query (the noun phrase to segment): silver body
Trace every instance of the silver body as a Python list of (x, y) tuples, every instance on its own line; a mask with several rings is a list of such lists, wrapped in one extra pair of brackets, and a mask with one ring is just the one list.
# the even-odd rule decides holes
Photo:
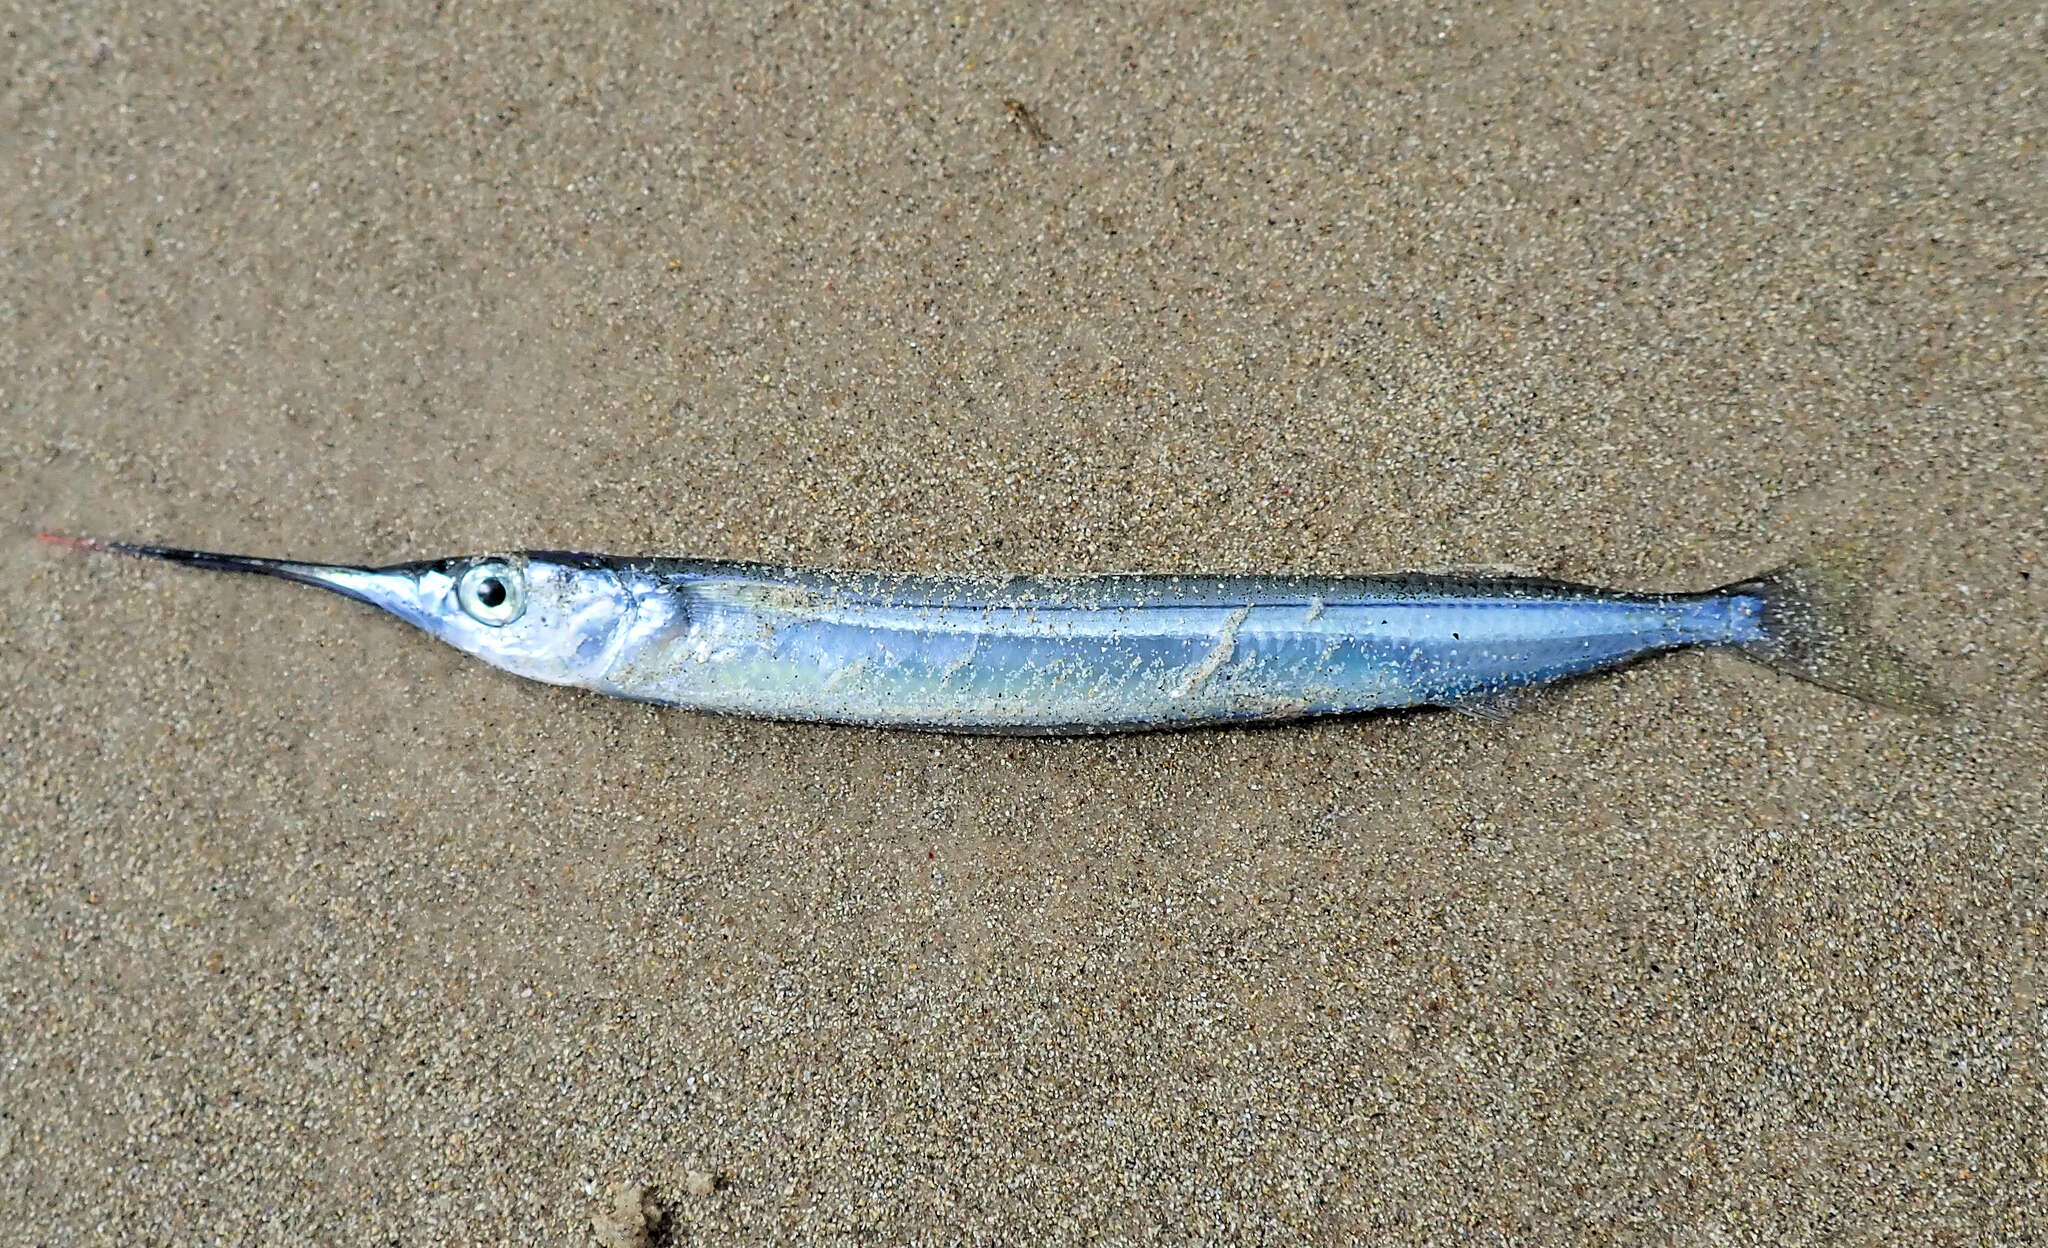
[(532, 679), (701, 711), (939, 731), (1026, 734), (1106, 732), (1287, 719), (1426, 705), (1480, 708), (1505, 691), (1560, 680), (1683, 647), (1726, 647), (1781, 671), (1887, 705), (1923, 709), (1939, 704), (1931, 685), (1860, 627), (1861, 586), (1849, 555), (1837, 551), (1754, 580), (1701, 593), (1639, 594), (1536, 579), (1402, 575), (1360, 578), (1152, 576), (1140, 575), (1027, 579), (852, 574), (701, 560), (628, 558), (547, 552), (446, 559), (372, 569), (298, 563), (150, 546), (53, 539), (68, 544), (315, 584), (376, 605), (490, 664)]
[(571, 682), (601, 692), (709, 711), (950, 731), (1020, 733), (1110, 731), (1294, 718), (1428, 704), (1457, 705), (1687, 645), (1732, 643), (1757, 637), (1757, 601), (1737, 595), (1623, 595), (1546, 582), (1428, 578), (1333, 579), (1127, 576), (1014, 580), (844, 575), (733, 564), (679, 563), (609, 568), (624, 596), (617, 629)]

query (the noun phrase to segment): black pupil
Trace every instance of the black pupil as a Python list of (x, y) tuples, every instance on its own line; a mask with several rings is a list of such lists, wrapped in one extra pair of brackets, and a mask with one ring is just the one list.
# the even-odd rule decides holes
[(493, 577), (482, 580), (477, 591), (477, 599), (486, 608), (496, 608), (505, 602), (507, 595), (506, 588), (500, 579)]

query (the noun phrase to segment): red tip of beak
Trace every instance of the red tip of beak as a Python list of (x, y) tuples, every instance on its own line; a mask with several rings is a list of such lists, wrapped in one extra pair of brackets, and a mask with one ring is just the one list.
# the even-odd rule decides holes
[(106, 544), (98, 540), (74, 537), (48, 532), (37, 534), (37, 540), (52, 545), (70, 549), (95, 552), (108, 550)]

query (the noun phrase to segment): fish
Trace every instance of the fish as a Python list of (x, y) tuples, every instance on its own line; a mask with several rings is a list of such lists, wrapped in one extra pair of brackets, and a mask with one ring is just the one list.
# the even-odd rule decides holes
[(301, 582), (372, 605), (497, 668), (536, 681), (701, 712), (946, 733), (1076, 735), (1275, 722), (1434, 706), (1495, 718), (1516, 694), (1682, 649), (1724, 650), (1827, 689), (1899, 711), (1942, 711), (1947, 705), (1931, 680), (1867, 627), (1868, 559), (1860, 545), (1841, 546), (1742, 581), (1699, 592), (1637, 593), (1543, 578), (1402, 573), (1368, 576), (1122, 574), (1028, 577), (845, 572), (723, 560), (528, 551), (435, 559), (371, 567), (324, 564), (43, 534), (56, 545)]

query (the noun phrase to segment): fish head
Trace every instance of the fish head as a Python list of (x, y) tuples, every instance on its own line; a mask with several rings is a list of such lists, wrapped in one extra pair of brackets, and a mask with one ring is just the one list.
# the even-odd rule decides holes
[(614, 571), (592, 557), (546, 552), (526, 552), (441, 560), (377, 570), (378, 575), (390, 575), (391, 600), (377, 603), (456, 648), (513, 674), (549, 683), (589, 687), (609, 669), (634, 611), (634, 598)]
[(550, 683), (591, 687), (608, 671), (630, 625), (637, 600), (607, 558), (557, 551), (459, 557), (372, 567), (324, 564), (46, 534), (43, 541), (68, 548), (115, 553), (219, 571), (259, 574), (323, 588), (382, 609), (489, 664), (521, 676)]

